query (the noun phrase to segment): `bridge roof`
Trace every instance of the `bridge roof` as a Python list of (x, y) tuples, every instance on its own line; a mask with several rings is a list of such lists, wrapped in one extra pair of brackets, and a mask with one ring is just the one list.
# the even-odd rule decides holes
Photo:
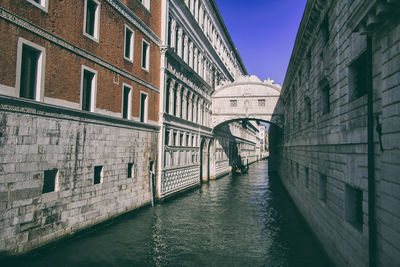
[(216, 90), (212, 96), (212, 98), (222, 98), (249, 97), (272, 96), (280, 96), (281, 86), (273, 83), (274, 81), (269, 79), (262, 82), (257, 76), (253, 75), (251, 76), (240, 76), (232, 83), (225, 84), (218, 88)]

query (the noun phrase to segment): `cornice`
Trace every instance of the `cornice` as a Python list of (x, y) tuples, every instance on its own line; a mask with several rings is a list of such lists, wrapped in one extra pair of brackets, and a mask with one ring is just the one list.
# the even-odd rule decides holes
[(329, 9), (331, 5), (333, 0), (309, 0), (306, 5), (304, 13), (297, 33), (295, 42), (287, 70), (282, 88), (282, 96), (286, 98), (288, 83), (297, 75), (297, 68), (301, 61), (305, 56), (304, 52), (309, 45), (316, 36), (315, 32), (320, 28), (314, 26), (320, 22), (322, 15), (323, 11)]
[(134, 121), (105, 115), (93, 112), (68, 108), (54, 105), (37, 101), (24, 98), (19, 98), (8, 96), (0, 95), (0, 111), (4, 112), (8, 112), (28, 114), (36, 116), (50, 117), (55, 118), (74, 121), (119, 127), (124, 128), (129, 128), (144, 131), (159, 132), (159, 126)]
[[(226, 74), (227, 78), (233, 82), (234, 78), (225, 65), (206, 35), (200, 27), (198, 23), (190, 12), (190, 11), (182, 0), (175, 0), (176, 3), (179, 4), (179, 9), (184, 13), (184, 17), (189, 21), (183, 21), (176, 6), (173, 1), (170, 2), (174, 3), (169, 5), (171, 12), (174, 16), (175, 20), (179, 22), (184, 28), (192, 34), (191, 38), (196, 37), (197, 41), (198, 48), (207, 58), (214, 66), (218, 66), (219, 71)], [(232, 45), (232, 52), (237, 49)], [(204, 46), (199, 46), (200, 42), (204, 44)], [(190, 28), (183, 26), (185, 25), (190, 25)], [(205, 52), (207, 49), (208, 53)]]

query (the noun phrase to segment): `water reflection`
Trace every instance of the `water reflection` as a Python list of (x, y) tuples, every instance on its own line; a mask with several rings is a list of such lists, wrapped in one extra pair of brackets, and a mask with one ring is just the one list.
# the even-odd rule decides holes
[(153, 208), (144, 208), (120, 219), (102, 229), (80, 235), (42, 250), (14, 259), (13, 266), (184, 266), (329, 266), (329, 261), (299, 214), (279, 181), (275, 178), (268, 179), (266, 161), (251, 166), (248, 176), (228, 176), (200, 187), (173, 199), (161, 203)]

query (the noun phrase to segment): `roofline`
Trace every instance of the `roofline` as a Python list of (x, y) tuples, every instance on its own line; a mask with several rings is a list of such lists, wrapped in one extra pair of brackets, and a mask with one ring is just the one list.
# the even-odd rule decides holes
[(215, 1), (216, 0), (210, 0), (212, 6), (217, 15), (219, 21), (224, 31), (224, 32), (228, 39), (239, 62), (240, 66), (242, 69), (245, 75), (249, 75), (248, 74), (247, 70), (244, 64), (240, 54), (238, 50), (234, 44), (232, 39), (226, 26), (224, 22), (221, 14)]
[(285, 78), (283, 83), (282, 86), (282, 93), (285, 94), (287, 84), (292, 77), (292, 73), (294, 68), (296, 68), (297, 61), (299, 56), (298, 53), (301, 47), (303, 39), (309, 19), (313, 10), (314, 6), (314, 5), (317, 0), (308, 0), (306, 4), (300, 24), (297, 32), (295, 42), (292, 51), (288, 66), (285, 74)]

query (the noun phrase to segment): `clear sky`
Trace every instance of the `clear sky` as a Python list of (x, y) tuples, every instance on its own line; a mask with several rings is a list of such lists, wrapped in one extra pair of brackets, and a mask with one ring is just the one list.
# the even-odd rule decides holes
[(256, 74), (262, 81), (269, 77), (282, 85), (293, 47), (297, 32), (307, 0), (215, 0), (234, 43), (238, 49), (249, 75)]

